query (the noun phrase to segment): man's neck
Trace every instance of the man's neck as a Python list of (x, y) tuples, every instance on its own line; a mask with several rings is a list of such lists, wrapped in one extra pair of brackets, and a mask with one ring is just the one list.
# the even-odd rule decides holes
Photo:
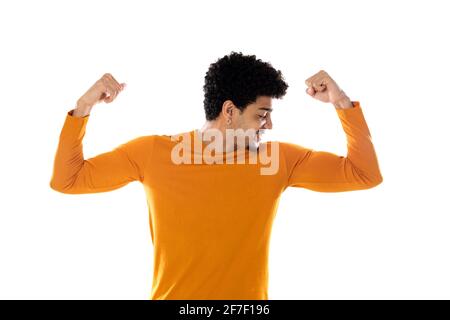
[(221, 136), (223, 137), (222, 144), (225, 148), (224, 152), (228, 152), (235, 151), (237, 150), (237, 146), (234, 142), (230, 147), (226, 143), (226, 126), (225, 126), (219, 122), (211, 121), (206, 121), (202, 127), (202, 128), (197, 130), (200, 135), (202, 136), (198, 137), (203, 141), (203, 137), (205, 133), (209, 130), (215, 131), (218, 130), (221, 132)]

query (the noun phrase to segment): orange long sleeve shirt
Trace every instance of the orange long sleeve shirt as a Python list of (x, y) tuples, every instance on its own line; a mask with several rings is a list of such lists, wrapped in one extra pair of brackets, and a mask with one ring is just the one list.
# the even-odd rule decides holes
[[(323, 151), (318, 151), (290, 143), (278, 142), (279, 168), (275, 174), (263, 175), (259, 169), (265, 166), (259, 161), (255, 164), (227, 163), (218, 164), (194, 163), (175, 164), (171, 159), (172, 150), (178, 142), (169, 135), (148, 135), (138, 137), (120, 145), (112, 150), (84, 160), (82, 142), (89, 117), (72, 117), (72, 110), (68, 112), (59, 138), (50, 185), (53, 190), (69, 194), (79, 194), (105, 192), (120, 188), (133, 181), (139, 181), (144, 187), (147, 199), (151, 236), (154, 249), (154, 272), (150, 299), (268, 299), (268, 269), (269, 243), (272, 225), (282, 192), (288, 187), (299, 187), (321, 192), (339, 192), (372, 188), (382, 182), (382, 177), (368, 127), (358, 101), (353, 101), (354, 108), (336, 110), (346, 135), (348, 152), (346, 157)], [(186, 133), (194, 143), (200, 143), (202, 153), (204, 145), (196, 129)], [(187, 150), (193, 160), (199, 149)], [(266, 142), (269, 151), (275, 142)], [(248, 150), (244, 157), (248, 160)]]

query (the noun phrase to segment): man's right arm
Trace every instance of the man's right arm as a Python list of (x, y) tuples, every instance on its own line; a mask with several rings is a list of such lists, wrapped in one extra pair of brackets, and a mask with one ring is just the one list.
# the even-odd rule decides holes
[(138, 180), (142, 182), (144, 178), (144, 172), (148, 156), (153, 145), (151, 136), (141, 136), (120, 145), (114, 149), (86, 160), (84, 159), (82, 141), (85, 134), (86, 126), (90, 116), (90, 112), (94, 105), (100, 102), (111, 103), (125, 87), (125, 84), (119, 84), (112, 75), (107, 73), (100, 78), (77, 102), (77, 107), (68, 112), (59, 138), (59, 143), (54, 159), (53, 172), (50, 184), (51, 188), (60, 192), (73, 194), (103, 192), (113, 190), (121, 187), (132, 181)]
[(112, 150), (98, 155), (85, 160), (84, 158), (82, 142), (84, 137), (89, 115), (82, 117), (76, 117), (70, 114), (75, 110), (72, 110), (67, 113), (63, 127), (60, 134), (58, 146), (54, 159), (53, 170), (50, 185), (52, 189), (62, 193), (71, 194), (79, 194), (104, 192), (114, 190), (126, 185), (130, 182), (135, 181), (143, 182), (144, 178), (144, 174), (148, 158), (152, 154), (153, 142), (153, 136), (140, 136), (118, 146)]
[(88, 106), (84, 106), (80, 104), (77, 104), (77, 107), (69, 112), (70, 115), (72, 116), (81, 118), (90, 115), (90, 110), (91, 112), (92, 107)]

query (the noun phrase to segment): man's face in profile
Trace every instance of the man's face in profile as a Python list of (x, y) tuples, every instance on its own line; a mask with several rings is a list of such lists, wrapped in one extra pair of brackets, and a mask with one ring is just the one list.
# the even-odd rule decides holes
[(235, 133), (237, 137), (235, 141), (235, 149), (244, 147), (246, 149), (257, 150), (261, 141), (265, 129), (272, 129), (271, 113), (272, 109), (272, 98), (268, 96), (259, 96), (256, 100), (256, 102), (248, 105), (242, 113), (239, 111), (235, 113), (235, 119), (233, 119), (233, 125), (232, 129), (236, 130)]

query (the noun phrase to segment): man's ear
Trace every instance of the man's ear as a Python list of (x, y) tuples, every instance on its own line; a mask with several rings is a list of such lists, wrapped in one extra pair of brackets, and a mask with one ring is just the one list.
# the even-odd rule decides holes
[(222, 111), (224, 114), (226, 119), (233, 116), (234, 109), (234, 105), (232, 101), (230, 100), (226, 100), (223, 104)]

